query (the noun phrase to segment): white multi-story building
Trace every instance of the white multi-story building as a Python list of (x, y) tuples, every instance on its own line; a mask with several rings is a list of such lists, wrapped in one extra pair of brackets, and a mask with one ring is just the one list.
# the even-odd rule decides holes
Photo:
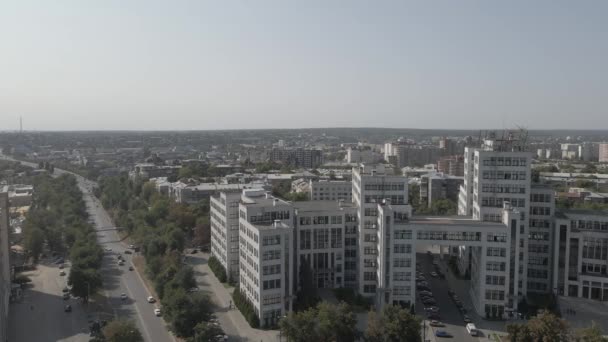
[[(302, 274), (301, 269), (305, 267), (309, 269), (312, 278), (305, 281), (311, 281), (315, 288), (337, 288), (346, 286), (345, 253), (345, 237), (356, 234), (356, 223), (352, 219), (356, 213), (356, 209), (349, 203), (333, 201), (307, 201), (293, 203), (296, 209), (297, 255), (298, 275)], [(356, 277), (356, 269), (351, 269), (349, 273)], [(303, 281), (299, 276), (300, 282)]]
[(239, 204), (241, 197), (241, 192), (222, 192), (214, 196), (210, 196), (210, 215), (211, 237), (211, 252), (225, 268), (227, 277), (231, 280), (236, 281), (239, 277)]
[(263, 190), (244, 190), (239, 206), (239, 288), (252, 304), (262, 327), (268, 327), (276, 325), (279, 319), (291, 310), (295, 285), (294, 268), (294, 208), (290, 203), (271, 196)]
[(310, 180), (309, 185), (310, 199), (314, 201), (319, 200), (329, 200), (334, 201), (343, 200), (347, 202), (352, 202), (352, 182), (344, 180), (317, 180), (319, 181)]
[[(517, 271), (517, 276), (513, 275), (509, 277), (512, 287), (510, 293), (517, 296), (525, 296), (527, 283), (528, 245), (528, 216), (530, 204), (531, 174), (531, 162), (532, 154), (524, 150), (519, 141), (514, 139), (499, 140), (492, 137), (483, 141), (482, 147), (477, 148), (465, 147), (465, 168), (464, 185), (460, 188), (459, 201), (459, 214), (464, 215), (471, 214), (473, 219), (485, 221), (502, 222), (502, 209), (505, 202), (518, 209), (521, 215), (520, 226), (517, 232), (519, 237), (516, 241), (511, 235), (512, 249), (511, 270)], [(460, 268), (465, 271), (471, 268), (470, 258), (460, 258)]]
[(358, 235), (358, 292), (367, 297), (375, 297), (378, 284), (377, 276), (378, 270), (378, 204), (387, 199), (391, 200), (391, 204), (395, 209), (411, 214), (411, 208), (408, 204), (408, 185), (407, 178), (403, 176), (393, 175), (391, 167), (387, 169), (383, 164), (373, 165), (362, 164), (358, 167), (353, 168), (353, 178), (352, 183), (353, 203), (357, 207)]

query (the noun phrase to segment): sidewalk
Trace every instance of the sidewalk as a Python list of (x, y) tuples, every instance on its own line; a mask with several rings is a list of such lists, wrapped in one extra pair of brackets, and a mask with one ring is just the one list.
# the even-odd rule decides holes
[(217, 279), (207, 265), (208, 253), (198, 253), (197, 255), (187, 255), (188, 263), (194, 267), (197, 283), (202, 290), (209, 293), (211, 302), (217, 306), (214, 312), (226, 334), (228, 335), (231, 341), (264, 342), (272, 342), (279, 341), (279, 332), (276, 330), (269, 330), (253, 329), (238, 310), (234, 308), (230, 310), (227, 309), (232, 300), (231, 295), (233, 288), (227, 288), (221, 283)]

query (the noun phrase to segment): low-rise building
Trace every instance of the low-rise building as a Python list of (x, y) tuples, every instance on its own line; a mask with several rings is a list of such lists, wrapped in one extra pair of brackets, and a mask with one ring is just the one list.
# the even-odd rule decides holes
[(424, 175), (420, 177), (420, 203), (426, 203), (427, 207), (431, 207), (433, 202), (440, 199), (447, 199), (456, 203), (458, 200), (460, 187), (464, 182), (464, 177), (453, 176), (440, 173), (433, 173), (435, 174)]
[(315, 181), (311, 180), (309, 183), (310, 199), (313, 200), (329, 200), (334, 201), (343, 200), (347, 202), (352, 202), (352, 182), (344, 180), (323, 180)]

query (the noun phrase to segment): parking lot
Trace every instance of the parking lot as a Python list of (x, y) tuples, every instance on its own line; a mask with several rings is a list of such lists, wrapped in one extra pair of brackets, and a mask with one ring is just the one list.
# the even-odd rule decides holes
[[(464, 298), (460, 298), (462, 295), (460, 290), (454, 297), (447, 292), (451, 289), (449, 283), (445, 261), (442, 262), (437, 254), (417, 253), (417, 283), (424, 286), (417, 286), (417, 292), (416, 310), (417, 314), (423, 317), (427, 317), (427, 324), (432, 320), (436, 320), (441, 322), (441, 326), (432, 326), (427, 332), (431, 331), (434, 336), (437, 331), (444, 331), (451, 335), (451, 338), (458, 341), (478, 341), (479, 339), (470, 335), (465, 328), (466, 324), (463, 316), (468, 315), (471, 308), (465, 303), (470, 302)], [(440, 340), (442, 337), (435, 337), (434, 340)], [(459, 310), (459, 306), (464, 308)], [(461, 304), (457, 305), (458, 300)], [(426, 299), (426, 303), (422, 302)]]

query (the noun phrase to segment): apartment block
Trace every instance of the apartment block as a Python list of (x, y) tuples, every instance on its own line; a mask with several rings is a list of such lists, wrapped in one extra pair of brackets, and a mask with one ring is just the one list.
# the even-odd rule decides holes
[(273, 197), (269, 194), (262, 190), (244, 190), (239, 205), (239, 290), (250, 300), (263, 328), (276, 325), (279, 319), (292, 309), (293, 296), (295, 287), (294, 266), (294, 250), (295, 244), (294, 235), (294, 208), (291, 203)]
[(442, 173), (454, 176), (464, 176), (464, 156), (460, 155), (455, 155), (449, 156), (439, 158), (437, 162), (437, 170)]
[(343, 180), (310, 180), (309, 183), (310, 199), (315, 201), (318, 200), (330, 200), (335, 201), (342, 200), (348, 202), (352, 202), (352, 182)]
[(226, 191), (210, 197), (210, 216), (211, 238), (211, 254), (216, 257), (223, 266), (229, 279), (235, 280), (239, 279), (239, 204), (241, 196), (241, 191)]
[(294, 148), (273, 148), (269, 153), (269, 160), (272, 162), (276, 162), (292, 166), (298, 168), (302, 168), (311, 169), (316, 168), (322, 164), (322, 151), (316, 149)]
[(608, 163), (608, 143), (600, 143), (598, 149), (598, 161), (602, 163)]

